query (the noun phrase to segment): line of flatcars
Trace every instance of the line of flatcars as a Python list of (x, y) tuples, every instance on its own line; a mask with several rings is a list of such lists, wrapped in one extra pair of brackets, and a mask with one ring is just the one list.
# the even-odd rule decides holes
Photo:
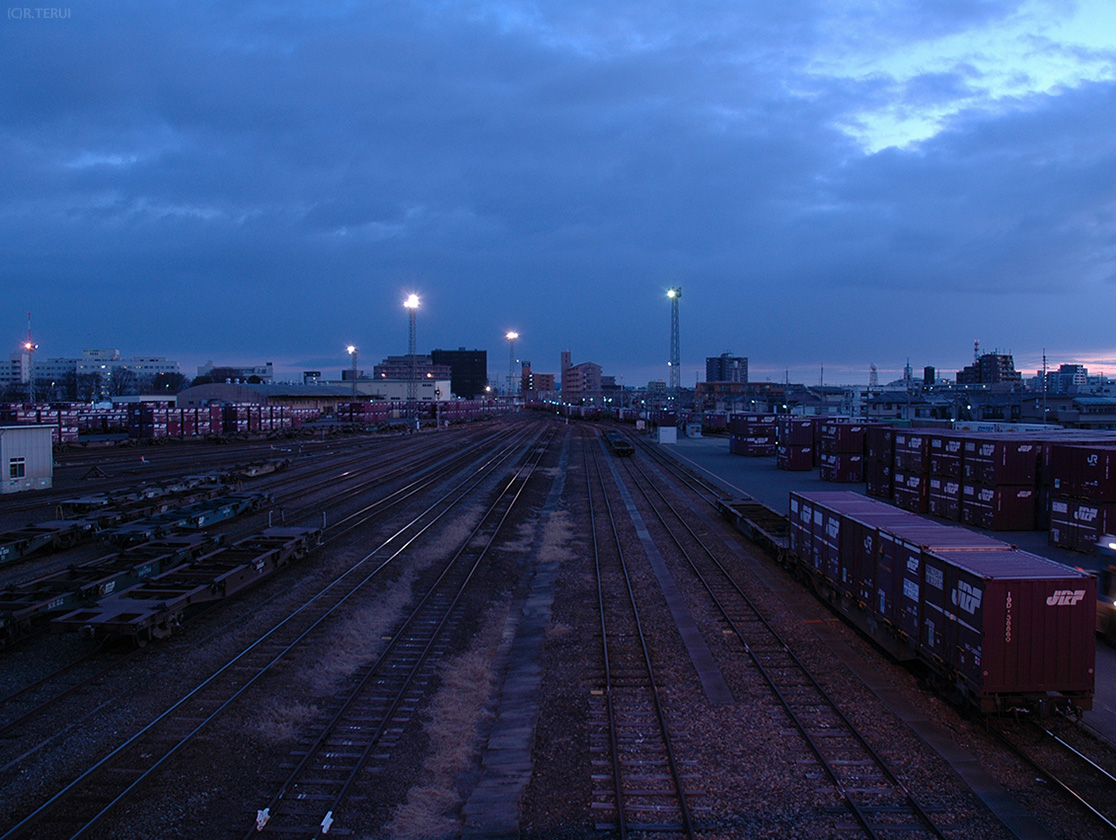
[(720, 500), (719, 509), (741, 531), (767, 548), (843, 615), (900, 661), (916, 660), (924, 665), (930, 683), (951, 699), (988, 713), (1027, 709), (1045, 713), (1058, 708), (1080, 713), (1092, 707), (1095, 669), (1096, 578), (962, 527), (942, 524), (851, 491), (790, 493), (788, 515), (784, 518), (752, 499)]
[(287, 563), (304, 556), (317, 543), (321, 533), (319, 528), (270, 528), (226, 547), (219, 540), (204, 533), (177, 535), (151, 541), (14, 586), (0, 592), (0, 645), (9, 644), (38, 626), (48, 622), (53, 633), (79, 632), (92, 638), (126, 637), (140, 643), (170, 635), (192, 608), (232, 596), (266, 578)]
[(227, 485), (286, 469), (290, 459), (268, 459), (210, 474), (185, 477), (117, 491), (99, 493), (63, 500), (57, 504), (59, 518), (0, 533), (0, 565), (15, 563), (33, 555), (68, 549), (97, 536), (109, 542), (133, 543), (168, 533), (174, 529), (203, 527), (259, 507), (265, 500), (258, 494), (229, 493)]

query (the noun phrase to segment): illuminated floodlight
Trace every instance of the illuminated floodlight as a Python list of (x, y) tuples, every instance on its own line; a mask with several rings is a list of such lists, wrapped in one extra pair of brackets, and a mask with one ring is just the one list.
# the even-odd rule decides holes
[(348, 354), (353, 355), (356, 353), (357, 349), (354, 345), (349, 345), (346, 349), (346, 350)]
[(519, 336), (518, 332), (510, 331), (506, 334), (505, 338), (510, 341), (515, 341)]
[(420, 301), (418, 295), (411, 293), (404, 302), (404, 306), (409, 309), (418, 309)]
[(667, 294), (668, 298), (680, 298), (681, 292), (681, 288), (669, 288)]

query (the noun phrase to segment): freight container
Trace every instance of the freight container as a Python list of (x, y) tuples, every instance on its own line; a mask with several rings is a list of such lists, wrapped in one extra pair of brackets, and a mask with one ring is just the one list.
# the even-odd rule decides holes
[(1093, 445), (1084, 446), (1056, 445), (1051, 448), (1051, 489), (1057, 494), (1096, 501), (1116, 501), (1116, 447)]
[(814, 463), (814, 450), (812, 444), (802, 445), (796, 445), (780, 443), (776, 447), (776, 464), (778, 468), (790, 471), (807, 471), (813, 469)]
[(830, 453), (822, 452), (819, 456), (820, 477), (824, 480), (839, 483), (857, 483), (864, 480), (864, 455), (847, 453)]
[(1094, 688), (1096, 583), (1091, 576), (963, 528), (938, 524), (853, 493), (791, 493), (788, 539), (790, 559), (812, 572), (819, 592), (899, 658), (918, 658), (930, 668), (932, 682), (950, 694), (985, 711), (1008, 711), (1019, 706), (1044, 708), (1054, 705), (1091, 709)]
[(963, 457), (963, 477), (968, 482), (992, 486), (999, 485), (1036, 486), (1040, 446), (1036, 441), (1011, 435), (971, 438), (964, 440)]
[(821, 425), (820, 451), (824, 454), (846, 454), (865, 455), (865, 425), (846, 421), (828, 420)]
[(978, 527), (1000, 531), (1035, 530), (1037, 495), (1033, 487), (1000, 486), (992, 487), (963, 483), (961, 487), (961, 521)]
[(928, 481), (928, 512), (933, 515), (959, 522), (961, 518), (961, 482), (951, 478), (945, 478), (932, 475)]
[(1072, 699), (1079, 711), (1091, 709), (1095, 678), (1096, 580), (1087, 574), (1015, 548), (984, 552), (936, 551), (928, 558), (921, 621), (920, 648), (927, 655), (946, 662), (955, 676), (954, 688), (975, 701), (982, 711), (1005, 709), (1029, 699), (1041, 704), (1059, 698)]

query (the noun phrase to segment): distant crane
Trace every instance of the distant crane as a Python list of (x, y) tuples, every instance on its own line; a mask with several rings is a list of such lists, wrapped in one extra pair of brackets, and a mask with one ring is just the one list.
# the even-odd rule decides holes
[(671, 302), (670, 370), (669, 390), (672, 397), (678, 398), (680, 390), (680, 348), (679, 325), (679, 301), (681, 294), (681, 287), (673, 287), (668, 290), (667, 295)]

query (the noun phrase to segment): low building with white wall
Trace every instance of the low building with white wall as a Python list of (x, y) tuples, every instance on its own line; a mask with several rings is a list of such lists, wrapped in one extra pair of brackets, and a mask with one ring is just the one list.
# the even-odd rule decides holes
[(51, 488), (53, 483), (53, 465), (52, 426), (2, 426), (0, 430), (0, 467), (3, 471), (3, 481), (0, 494)]

